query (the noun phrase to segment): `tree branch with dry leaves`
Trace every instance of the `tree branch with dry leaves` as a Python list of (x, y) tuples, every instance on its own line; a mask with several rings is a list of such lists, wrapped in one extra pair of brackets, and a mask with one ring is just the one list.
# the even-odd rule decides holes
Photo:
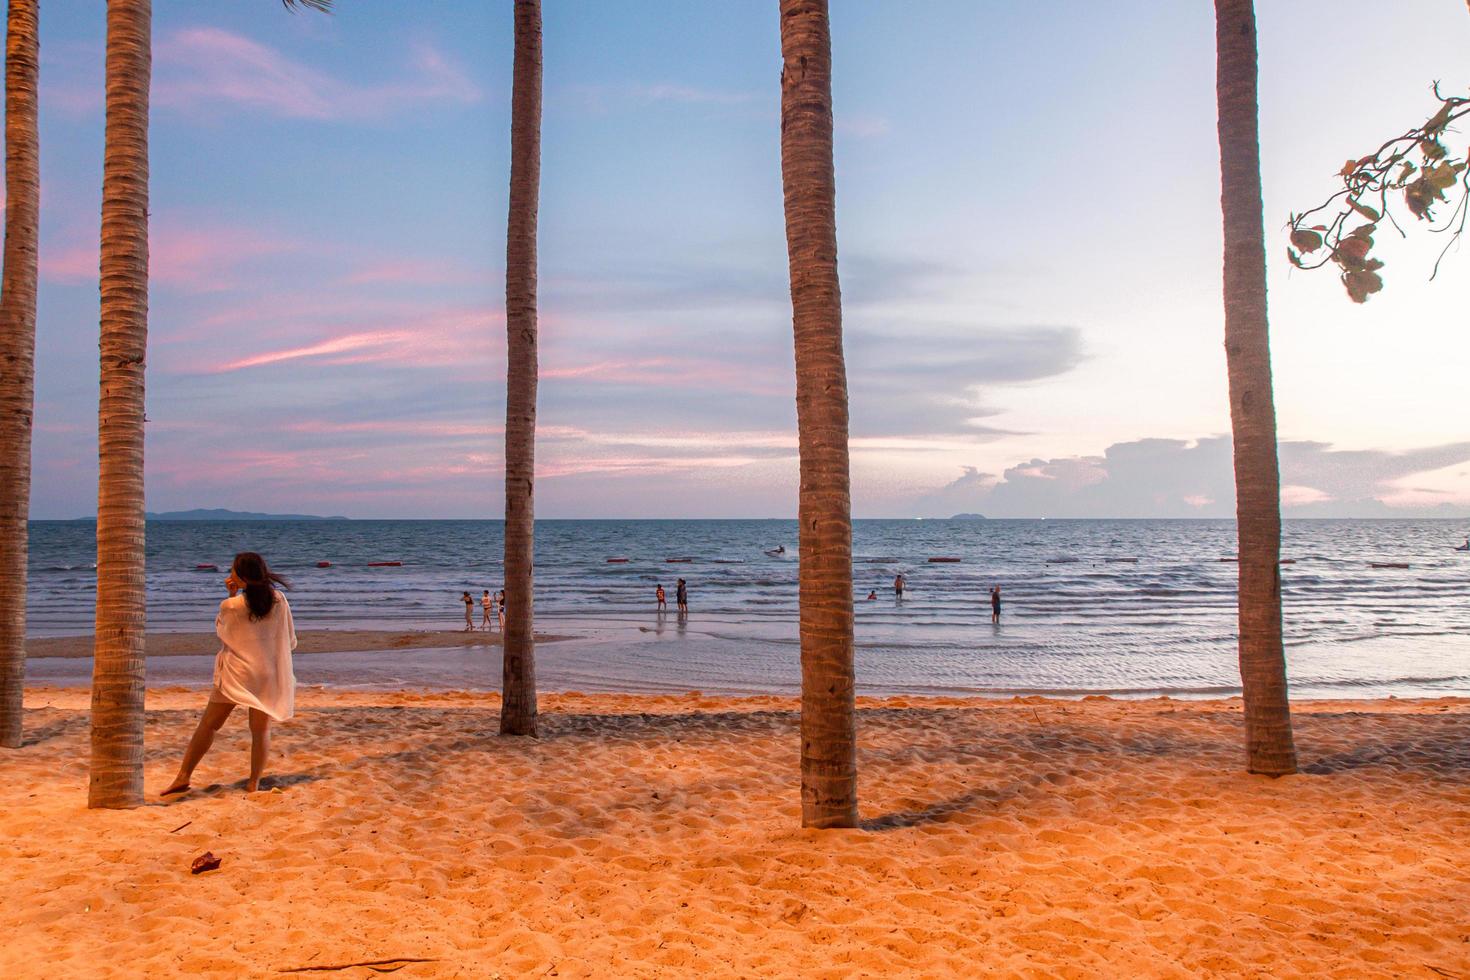
[[(1432, 280), (1444, 255), (1462, 237), (1470, 211), (1470, 151), (1456, 154), (1445, 144), (1453, 123), (1470, 113), (1470, 97), (1441, 95), (1437, 81), (1432, 89), (1441, 106), (1426, 122), (1384, 142), (1376, 151), (1357, 159), (1349, 159), (1338, 174), (1343, 186), (1315, 208), (1289, 216), (1290, 237), (1289, 260), (1300, 269), (1317, 269), (1334, 262), (1350, 298), (1358, 304), (1383, 288), (1382, 260), (1372, 255), (1374, 236), (1385, 219), (1404, 237), (1408, 237), (1390, 211), (1399, 201), (1417, 221), (1427, 222), (1431, 232), (1450, 235), (1430, 275)], [(1441, 222), (1434, 209), (1449, 203), (1454, 205), (1448, 217)]]

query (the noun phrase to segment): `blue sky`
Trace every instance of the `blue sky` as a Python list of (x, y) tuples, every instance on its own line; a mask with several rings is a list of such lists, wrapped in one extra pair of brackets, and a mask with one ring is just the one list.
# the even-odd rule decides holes
[[(933, 516), (964, 510), (1003, 516), (1220, 516), (1232, 513), (1222, 332), (1212, 6), (1206, 2), (835, 2), (833, 8), (839, 242), (852, 395), (854, 503), (857, 516)], [(340, 1), (336, 15), (288, 14), (272, 1), (203, 4), (159, 0), (155, 3), (148, 504), (154, 511), (199, 506), (376, 516), (500, 516), (504, 376), (503, 269), (511, 40), (510, 4)], [(790, 516), (795, 506), (794, 387), (778, 157), (779, 43), (775, 3), (588, 2), (547, 2), (540, 256), (542, 355), (538, 511), (541, 516)], [(1390, 18), (1370, 2), (1294, 0), (1260, 6), (1263, 157), (1277, 397), (1288, 514), (1470, 513), (1470, 434), (1463, 421), (1470, 258), (1451, 254), (1438, 281), (1426, 282), (1437, 244), (1424, 235), (1382, 244), (1390, 286), (1365, 307), (1351, 307), (1331, 273), (1291, 273), (1283, 257), (1285, 215), (1326, 197), (1340, 163), (1431, 112), (1428, 84), (1467, 87), (1470, 15), (1452, 0), (1400, 0)], [(96, 250), (101, 165), (103, 17), (100, 5), (71, 4), (42, 9), (42, 255), (33, 516), (68, 517), (95, 512)]]

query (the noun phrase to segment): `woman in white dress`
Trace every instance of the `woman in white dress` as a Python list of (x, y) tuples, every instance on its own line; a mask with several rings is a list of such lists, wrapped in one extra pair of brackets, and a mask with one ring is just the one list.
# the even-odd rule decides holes
[(261, 555), (245, 551), (236, 556), (225, 582), (230, 597), (221, 602), (215, 625), (222, 646), (216, 658), (213, 682), (208, 703), (185, 752), (178, 774), (161, 796), (189, 790), (191, 775), (211, 746), (215, 734), (238, 704), (248, 709), (251, 744), (250, 774), (246, 784), (247, 793), (257, 791), (269, 750), (271, 721), (285, 721), (293, 715), (295, 686), (291, 652), (298, 644), (289, 604), (276, 586), (289, 587), (284, 579), (270, 571)]

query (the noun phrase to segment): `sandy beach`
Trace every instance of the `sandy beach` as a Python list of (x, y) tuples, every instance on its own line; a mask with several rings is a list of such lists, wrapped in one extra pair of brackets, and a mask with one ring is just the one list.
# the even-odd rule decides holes
[[(1240, 772), (1240, 702), (861, 699), (861, 792), (865, 830), (821, 833), (798, 829), (796, 708), (792, 698), (557, 694), (544, 696), (541, 739), (498, 739), (494, 695), (301, 691), (298, 718), (278, 729), (270, 792), (242, 793), (248, 736), (233, 718), (186, 798), (125, 812), (86, 811), (87, 691), (43, 688), (28, 693), (27, 748), (4, 753), (0, 797), (1, 974), (8, 976), (273, 975), (285, 970), (384, 960), (402, 976), (978, 975), (1061, 976), (1467, 976), (1470, 959), (1470, 700), (1310, 702), (1296, 711), (1303, 774), (1274, 781)], [(149, 691), (147, 773), (150, 794), (164, 786), (200, 707), (198, 691)], [(207, 850), (223, 859), (219, 870), (191, 877), (190, 861)], [(375, 976), (361, 966), (329, 975)]]
[[(431, 630), (372, 630), (316, 629), (299, 631), (296, 655), (307, 654), (477, 647), (498, 647), (503, 643), (499, 631)], [(146, 657), (213, 655), (221, 645), (214, 632), (149, 632), (146, 637)], [(27, 658), (90, 658), (93, 654), (94, 639), (91, 633), (75, 635), (26, 639)], [(537, 633), (537, 643), (563, 640), (564, 636)]]

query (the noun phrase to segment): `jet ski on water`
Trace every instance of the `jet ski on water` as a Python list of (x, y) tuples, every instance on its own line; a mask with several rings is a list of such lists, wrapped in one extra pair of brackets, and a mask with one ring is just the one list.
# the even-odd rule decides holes
[(1454, 550), (1461, 552), (1470, 552), (1470, 537), (1467, 537), (1464, 544), (1455, 547)]
[(783, 545), (779, 545), (774, 549), (768, 549), (764, 551), (764, 554), (771, 557), (779, 557), (784, 555), (786, 551)]

